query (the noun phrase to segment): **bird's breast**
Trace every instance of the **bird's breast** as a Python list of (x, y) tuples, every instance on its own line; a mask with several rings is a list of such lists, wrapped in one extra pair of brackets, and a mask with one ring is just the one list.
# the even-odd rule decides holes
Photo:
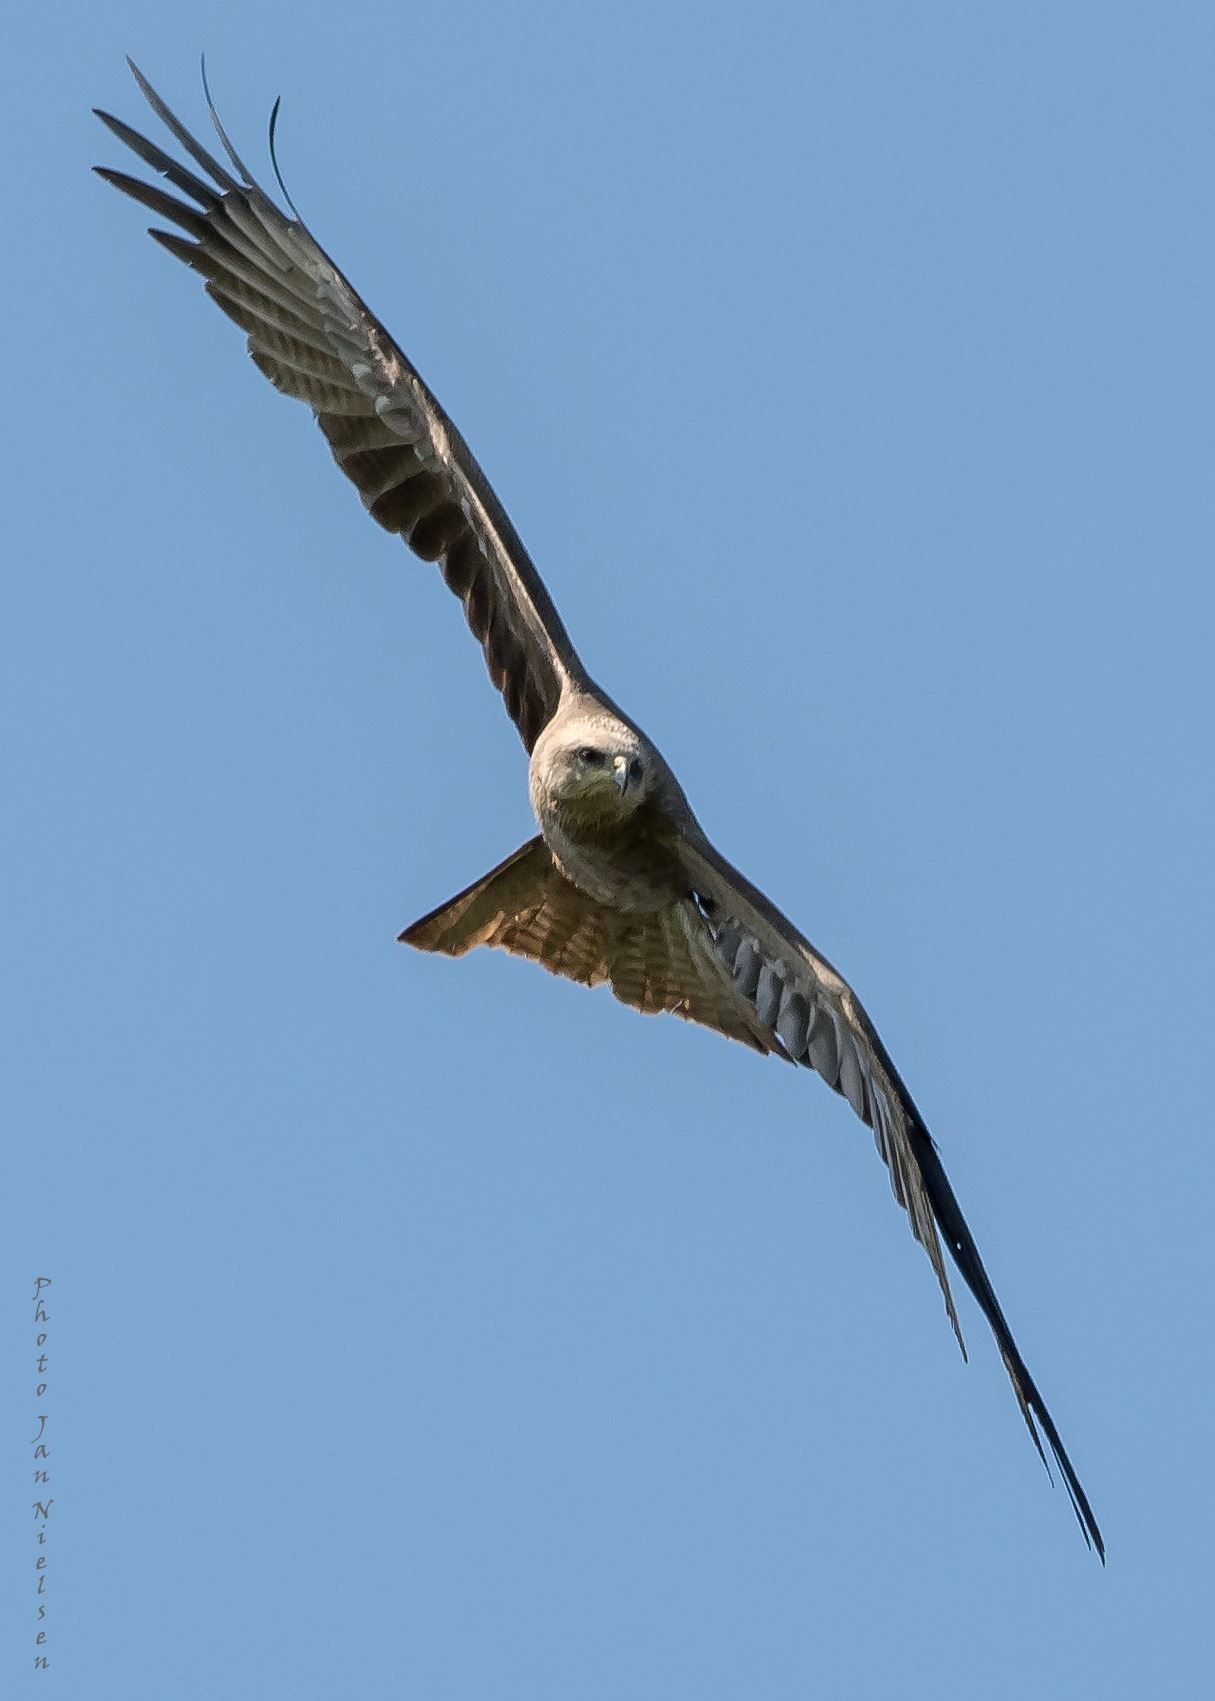
[(669, 825), (643, 805), (623, 821), (603, 823), (580, 821), (559, 808), (547, 809), (538, 817), (543, 836), (565, 877), (592, 898), (610, 908), (631, 913), (650, 913), (663, 909), (687, 893), (688, 883), (674, 849), (674, 835)]

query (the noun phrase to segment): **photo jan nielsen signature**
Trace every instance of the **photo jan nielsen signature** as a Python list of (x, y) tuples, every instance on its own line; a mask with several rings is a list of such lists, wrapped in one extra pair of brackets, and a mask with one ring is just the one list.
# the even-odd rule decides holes
[[(45, 1498), (34, 1499), (33, 1506), (38, 1548), (35, 1569), (37, 1580), (37, 1627), (35, 1641), (35, 1669), (49, 1669), (46, 1601), (48, 1572), (47, 1535), (52, 1499), (48, 1492)], [(40, 1407), (46, 1404), (48, 1355), (45, 1350), (49, 1337), (49, 1317), (43, 1301), (43, 1290), (52, 1285), (50, 1278), (39, 1276), (35, 1278), (33, 1298), (36, 1333), (36, 1398)], [(34, 1483), (37, 1492), (49, 1490), (49, 1466), (50, 1450), (46, 1440), (49, 1415), (44, 1409), (35, 1413), (37, 1432), (31, 1443), (34, 1449)]]

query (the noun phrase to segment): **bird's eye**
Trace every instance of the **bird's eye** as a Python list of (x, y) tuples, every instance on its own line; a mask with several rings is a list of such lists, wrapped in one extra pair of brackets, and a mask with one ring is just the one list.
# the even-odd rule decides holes
[(602, 766), (605, 760), (604, 753), (591, 747), (583, 747), (577, 753), (579, 760), (589, 766)]

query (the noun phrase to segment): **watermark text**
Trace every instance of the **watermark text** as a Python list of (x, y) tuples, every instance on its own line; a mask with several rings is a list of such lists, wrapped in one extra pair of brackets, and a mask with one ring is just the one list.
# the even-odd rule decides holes
[[(49, 1669), (47, 1618), (48, 1534), (49, 1519), (53, 1501), (49, 1493), (50, 1475), (48, 1433), (49, 1413), (43, 1408), (35, 1413), (37, 1432), (32, 1440), (35, 1490), (39, 1497), (33, 1501), (33, 1510), (38, 1551), (35, 1563), (37, 1610), (34, 1663), (36, 1669)], [(39, 1276), (35, 1278), (33, 1295), (36, 1355), (35, 1395), (38, 1408), (47, 1406), (49, 1354), (45, 1350), (49, 1340), (49, 1316), (44, 1301), (44, 1290), (52, 1286), (50, 1278)]]

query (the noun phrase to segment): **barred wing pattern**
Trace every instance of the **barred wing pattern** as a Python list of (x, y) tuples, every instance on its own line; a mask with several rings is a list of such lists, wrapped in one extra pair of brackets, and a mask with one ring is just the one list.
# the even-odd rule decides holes
[(1022, 1358), (926, 1126), (865, 1011), (849, 985), (791, 924), (689, 824), (681, 848), (693, 897), (648, 915), (614, 911), (578, 890), (558, 870), (542, 837), (534, 838), (479, 881), (399, 935), (402, 941), (423, 950), (458, 956), (479, 945), (503, 948), (583, 985), (610, 984), (617, 998), (648, 1014), (664, 1010), (815, 1070), (872, 1130), (895, 1195), (933, 1267), (963, 1357), (966, 1351), (943, 1257), (941, 1237), (990, 1326), (1034, 1446), (1045, 1463), (1044, 1438), (1057, 1464), (1086, 1541), (1105, 1559), (1100, 1529), (1052, 1418)]
[(339, 465), (354, 483), (374, 519), (403, 538), (422, 559), (437, 561), (483, 648), (488, 670), (528, 751), (557, 709), (564, 687), (590, 683), (539, 575), (468, 447), (409, 361), (298, 219), (288, 219), (250, 177), (215, 117), (216, 127), (238, 177), (234, 176), (187, 131), (132, 63), (131, 70), (154, 112), (209, 179), (208, 183), (123, 122), (105, 112), (96, 113), (109, 129), (188, 200), (121, 172), (98, 167), (98, 175), (187, 234), (152, 229), (151, 236), (206, 279), (207, 294), (247, 332), (250, 356), (278, 389), (310, 405)]
[(667, 1011), (768, 1053), (782, 1049), (774, 1034), (724, 973), (711, 935), (691, 897), (648, 915), (612, 910), (584, 894), (561, 874), (542, 838), (535, 837), (471, 887), (404, 931), (399, 939), (420, 949), (458, 957), (478, 945), (497, 947), (539, 963), (552, 973), (588, 986), (608, 983), (618, 1000), (648, 1015)]
[[(250, 355), (276, 388), (311, 405), (334, 456), (375, 519), (425, 559), (437, 561), (483, 649), (489, 671), (529, 753), (553, 716), (608, 702), (589, 681), (540, 577), (465, 443), (409, 361), (297, 218), (288, 218), (255, 183), (210, 110), (235, 176), (198, 144), (132, 64), (131, 69), (154, 112), (209, 182), (115, 117), (98, 114), (113, 133), (178, 193), (102, 167), (100, 176), (185, 232), (151, 231), (169, 251), (205, 277), (208, 294), (247, 332)], [(1018, 1350), (927, 1129), (867, 1015), (849, 986), (780, 913), (708, 844), (679, 793), (665, 820), (679, 846), (672, 903), (643, 915), (597, 903), (563, 876), (542, 838), (533, 839), (483, 879), (400, 936), (422, 949), (458, 956), (479, 943), (500, 947), (583, 984), (609, 983), (618, 998), (644, 1012), (667, 1011), (817, 1071), (872, 1130), (895, 1194), (935, 1271), (952, 1326), (963, 1343), (941, 1246), (941, 1237), (991, 1327), (1035, 1446), (1045, 1462), (1044, 1439), (1059, 1468), (1086, 1539), (1105, 1558), (1100, 1530), (1052, 1420)]]
[(870, 1020), (850, 986), (766, 898), (729, 865), (697, 830), (684, 836), (684, 864), (709, 921), (724, 966), (794, 1060), (819, 1072), (873, 1131), (877, 1148), (889, 1171), (893, 1192), (933, 1265), (961, 1351), (967, 1356), (939, 1242), (942, 1235), (952, 1258), (990, 1326), (1033, 1443), (1045, 1464), (1044, 1437), (1055, 1459), (1086, 1541), (1104, 1559), (1104, 1544), (1092, 1509), (1048, 1410), (1017, 1347), (929, 1131)]

